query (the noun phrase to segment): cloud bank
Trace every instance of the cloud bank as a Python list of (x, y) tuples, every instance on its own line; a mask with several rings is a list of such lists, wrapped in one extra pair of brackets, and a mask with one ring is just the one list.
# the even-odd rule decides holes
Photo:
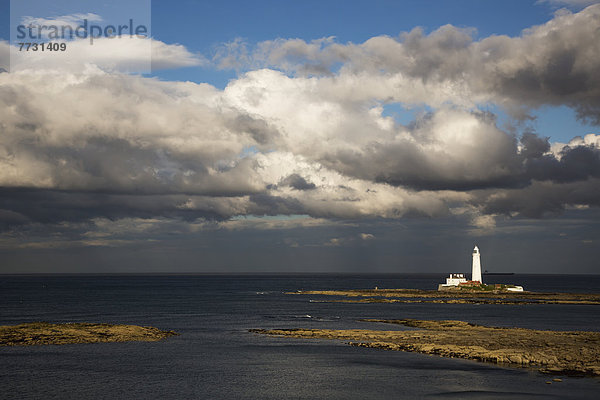
[[(296, 39), (266, 41), (249, 50), (243, 43), (230, 44), (218, 52), (214, 62), (223, 67), (247, 70), (222, 90), (203, 83), (161, 81), (157, 79), (111, 72), (110, 63), (136, 62), (134, 50), (113, 53), (109, 42), (89, 61), (89, 68), (67, 72), (47, 69), (0, 74), (0, 228), (8, 231), (37, 224), (84, 223), (91, 221), (164, 218), (192, 223), (205, 220), (232, 224), (240, 216), (307, 215), (317, 221), (467, 215), (477, 229), (489, 229), (496, 215), (538, 217), (559, 213), (567, 207), (600, 206), (600, 135), (591, 134), (561, 145), (529, 131), (518, 135), (498, 127), (496, 116), (479, 106), (495, 104), (521, 120), (533, 109), (547, 105), (566, 105), (575, 109), (582, 120), (600, 125), (600, 42), (591, 39), (600, 31), (600, 6), (591, 6), (577, 14), (561, 11), (548, 23), (528, 29), (519, 37), (495, 36), (474, 40), (472, 31), (447, 25), (427, 34), (418, 28), (397, 37), (377, 36), (361, 44), (338, 44), (332, 37), (309, 42)], [(205, 64), (182, 46), (155, 42), (158, 56), (152, 62), (165, 68)], [(390, 104), (424, 109), (411, 123), (401, 124), (385, 112)], [(372, 240), (371, 234), (361, 234), (356, 240)]]

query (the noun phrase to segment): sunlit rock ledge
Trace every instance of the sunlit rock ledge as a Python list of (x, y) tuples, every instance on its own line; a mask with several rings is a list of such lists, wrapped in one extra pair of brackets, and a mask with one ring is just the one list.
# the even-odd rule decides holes
[(332, 296), (338, 296), (328, 301), (334, 302), (365, 303), (457, 303), (480, 304), (510, 304), (514, 305), (535, 304), (562, 304), (585, 305), (600, 305), (600, 294), (572, 293), (513, 292), (502, 291), (462, 290), (451, 290), (445, 291), (409, 289), (381, 289), (321, 290), (288, 292), (286, 294)]
[(172, 331), (163, 331), (157, 328), (131, 325), (119, 325), (88, 323), (73, 323), (55, 324), (43, 322), (36, 322), (10, 326), (0, 326), (0, 346), (48, 345), (54, 345), (86, 343), (142, 341), (158, 341), (178, 334)]
[(252, 329), (251, 332), (270, 335), (299, 338), (332, 339), (344, 340), (354, 346), (377, 348), (437, 355), (443, 357), (460, 358), (500, 364), (508, 366), (532, 367), (546, 373), (600, 376), (600, 332), (568, 331), (548, 331), (517, 328), (504, 328), (480, 326), (461, 321), (435, 321), (404, 319), (400, 320), (375, 320), (371, 319), (362, 321), (371, 322), (399, 324), (419, 329), (417, 330), (391, 331), (360, 329), (351, 330), (309, 329)]

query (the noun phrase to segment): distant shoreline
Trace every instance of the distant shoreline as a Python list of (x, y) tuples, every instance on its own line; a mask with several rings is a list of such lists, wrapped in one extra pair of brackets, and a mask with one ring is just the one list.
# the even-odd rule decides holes
[(483, 272), (482, 275), (497, 276), (511, 276), (516, 274), (513, 272)]

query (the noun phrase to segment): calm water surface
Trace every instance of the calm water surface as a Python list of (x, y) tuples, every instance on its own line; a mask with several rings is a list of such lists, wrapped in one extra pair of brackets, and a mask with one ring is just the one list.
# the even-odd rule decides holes
[[(600, 379), (563, 377), (563, 382), (546, 385), (548, 377), (533, 370), (501, 367), (465, 360), (445, 359), (434, 356), (352, 347), (336, 341), (275, 338), (248, 333), (249, 328), (359, 328), (406, 329), (401, 327), (356, 322), (360, 318), (459, 319), (481, 324), (559, 330), (600, 330), (600, 308), (594, 306), (540, 305), (396, 304), (355, 304), (318, 302), (324, 297), (287, 295), (283, 292), (306, 289), (391, 288), (435, 289), (444, 275), (309, 275), (211, 276), (204, 275), (72, 276), (0, 276), (0, 324), (4, 325), (35, 321), (66, 322), (99, 322), (147, 325), (177, 331), (180, 335), (159, 343), (119, 343), (0, 348), (0, 397), (5, 398), (81, 399), (220, 399), (309, 399), (466, 398), (515, 399), (520, 398), (597, 399), (600, 388)], [(494, 277), (487, 280), (520, 284), (533, 291), (600, 292), (600, 276), (515, 275)]]

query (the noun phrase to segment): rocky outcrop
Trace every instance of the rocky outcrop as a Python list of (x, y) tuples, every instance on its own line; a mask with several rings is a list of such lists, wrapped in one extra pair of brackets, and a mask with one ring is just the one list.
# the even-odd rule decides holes
[(85, 323), (73, 323), (55, 324), (43, 322), (29, 323), (12, 326), (0, 326), (0, 346), (46, 345), (53, 344), (95, 343), (106, 342), (149, 341), (157, 341), (178, 334), (172, 331), (163, 331), (157, 328), (131, 325), (120, 325)]
[(423, 353), (446, 357), (461, 358), (505, 365), (534, 367), (545, 373), (591, 375), (600, 376), (600, 332), (562, 331), (547, 331), (518, 328), (505, 328), (480, 326), (461, 321), (434, 321), (403, 319), (401, 320), (363, 320), (369, 322), (378, 322), (400, 324), (419, 329), (403, 331), (357, 330), (299, 329), (251, 330), (256, 333), (299, 338), (312, 338), (344, 340), (354, 346)]
[(515, 292), (497, 291), (471, 291), (465, 290), (447, 291), (400, 289), (365, 289), (363, 290), (329, 290), (288, 292), (288, 294), (321, 295), (342, 297), (342, 299), (333, 299), (332, 302), (367, 303), (454, 303), (481, 304), (504, 304), (511, 305), (544, 304), (594, 305), (600, 305), (600, 294)]
[(328, 302), (356, 303), (423, 303), (446, 304), (493, 304), (516, 305), (539, 304), (558, 304), (581, 305), (600, 305), (600, 302), (596, 301), (582, 300), (560, 300), (526, 299), (522, 300), (518, 299), (506, 299), (484, 298), (460, 298), (438, 299), (406, 299), (380, 298), (364, 297), (366, 298), (354, 299), (339, 299), (331, 300)]

